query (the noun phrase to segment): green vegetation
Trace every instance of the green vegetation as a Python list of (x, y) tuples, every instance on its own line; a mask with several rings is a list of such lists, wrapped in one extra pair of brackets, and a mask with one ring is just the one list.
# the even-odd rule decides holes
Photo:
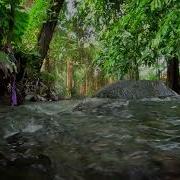
[[(0, 62), (4, 60), (5, 55), (2, 53), (13, 54), (19, 61), (17, 67), (17, 77), (22, 70), (25, 75), (20, 78), (29, 90), (44, 96), (50, 96), (53, 94), (57, 94), (61, 96), (84, 96), (93, 94), (98, 89), (108, 83), (121, 79), (162, 79), (166, 81), (169, 86), (177, 92), (180, 92), (179, 77), (180, 41), (180, 12), (178, 0), (84, 0), (64, 1), (52, 0), (0, 0)], [(11, 52), (7, 51), (7, 47), (11, 47)], [(29, 86), (36, 86), (31, 88)]]
[(105, 45), (106, 51), (103, 50), (102, 52), (104, 59), (101, 63), (103, 67), (107, 70), (112, 73), (121, 71), (121, 75), (125, 75), (129, 70), (136, 72), (133, 78), (138, 79), (138, 67), (142, 65), (146, 65), (150, 66), (155, 64), (157, 64), (157, 59), (163, 56), (167, 60), (173, 57), (178, 57), (179, 59), (180, 53), (178, 44), (180, 40), (179, 38), (180, 22), (179, 15), (178, 2), (174, 1), (144, 0), (139, 1), (135, 0), (124, 5), (123, 8), (124, 15), (111, 25), (105, 33), (103, 41)]

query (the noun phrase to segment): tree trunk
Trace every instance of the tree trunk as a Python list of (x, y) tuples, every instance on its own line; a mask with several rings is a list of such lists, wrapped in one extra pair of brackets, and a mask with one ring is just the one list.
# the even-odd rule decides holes
[(132, 80), (139, 80), (139, 70), (138, 66), (134, 66), (136, 67), (131, 67), (133, 68), (129, 69), (129, 79)]
[(71, 95), (72, 95), (73, 83), (73, 63), (69, 61), (67, 61), (67, 86), (68, 94)]
[(132, 80), (139, 80), (139, 66), (136, 59), (134, 61), (133, 59), (131, 66), (129, 68), (129, 73), (128, 71), (129, 79)]
[(50, 43), (52, 39), (55, 28), (57, 24), (60, 11), (61, 10), (63, 6), (64, 0), (51, 0), (52, 2), (50, 3), (51, 5), (49, 9), (48, 8), (47, 13), (48, 15), (47, 20), (43, 25), (39, 34), (38, 40), (38, 44), (39, 52), (41, 59), (41, 61), (39, 65), (41, 67), (43, 60), (47, 55), (49, 48)]
[(180, 82), (179, 67), (179, 62), (178, 58), (174, 57), (174, 58), (168, 61), (167, 64), (167, 85), (173, 90), (178, 93), (180, 93)]

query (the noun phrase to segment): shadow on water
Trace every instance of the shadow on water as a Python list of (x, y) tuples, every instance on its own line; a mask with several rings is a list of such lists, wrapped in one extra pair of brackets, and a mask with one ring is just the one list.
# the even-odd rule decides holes
[(6, 108), (0, 108), (0, 179), (3, 180), (61, 180), (180, 180), (180, 100), (153, 100), (136, 101), (114, 100), (102, 100), (92, 99), (77, 106), (80, 101), (62, 101), (58, 103), (43, 103), (27, 104), (14, 109), (10, 107)]

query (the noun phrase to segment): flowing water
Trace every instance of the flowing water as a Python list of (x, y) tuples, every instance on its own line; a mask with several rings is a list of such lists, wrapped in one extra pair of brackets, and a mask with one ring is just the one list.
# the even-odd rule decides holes
[(6, 180), (12, 179), (15, 180), (98, 180), (180, 180), (180, 100), (170, 100), (172, 99), (162, 100), (155, 99), (139, 101), (103, 100), (95, 100), (82, 104), (79, 111), (73, 109), (80, 101), (63, 101), (55, 103), (40, 103), (28, 104), (17, 107), (0, 107), (0, 180)]

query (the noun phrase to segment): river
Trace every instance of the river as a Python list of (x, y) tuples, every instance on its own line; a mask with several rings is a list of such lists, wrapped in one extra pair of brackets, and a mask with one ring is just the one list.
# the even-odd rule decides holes
[(86, 102), (79, 107), (74, 109), (80, 102), (79, 100), (72, 100), (56, 102), (42, 103), (30, 103), (17, 107), (0, 107), (0, 172), (1, 180), (51, 180), (148, 180), (180, 180), (180, 101), (169, 99), (164, 100), (158, 99), (130, 101), (120, 100), (102, 100), (92, 99), (84, 101)]

